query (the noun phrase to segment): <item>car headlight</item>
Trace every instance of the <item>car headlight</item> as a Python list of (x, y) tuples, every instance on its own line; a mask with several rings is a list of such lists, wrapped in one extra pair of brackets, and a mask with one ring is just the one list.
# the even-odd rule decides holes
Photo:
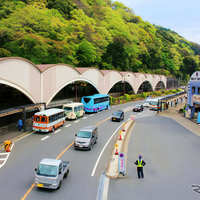
[(39, 181), (38, 178), (35, 178), (35, 182), (38, 182)]
[(57, 184), (55, 179), (54, 181), (53, 179), (52, 184)]

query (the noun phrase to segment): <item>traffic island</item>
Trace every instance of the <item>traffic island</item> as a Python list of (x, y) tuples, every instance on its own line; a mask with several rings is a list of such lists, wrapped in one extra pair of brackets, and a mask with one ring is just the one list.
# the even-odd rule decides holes
[[(122, 125), (123, 126), (123, 130), (121, 126), (121, 132), (120, 130), (119, 133), (116, 138), (115, 141), (113, 148), (111, 152), (110, 158), (108, 164), (106, 172), (106, 176), (110, 178), (125, 178), (126, 174), (126, 164), (127, 154), (128, 144), (130, 136), (134, 123), (134, 117), (130, 117), (132, 118), (128, 120)], [(119, 159), (120, 161), (122, 163), (119, 163)], [(122, 171), (118, 169), (123, 169)]]

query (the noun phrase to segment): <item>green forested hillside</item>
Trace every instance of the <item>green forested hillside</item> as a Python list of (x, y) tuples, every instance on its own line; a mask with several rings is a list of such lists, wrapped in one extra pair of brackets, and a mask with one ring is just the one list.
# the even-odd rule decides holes
[(124, 71), (140, 72), (180, 77), (186, 81), (193, 72), (200, 69), (200, 63), (199, 59), (200, 51), (200, 47), (198, 44), (188, 41), (173, 31), (159, 26), (153, 25), (146, 21), (143, 21), (141, 17), (134, 14), (133, 10), (118, 2), (113, 3), (109, 0), (12, 0), (0, 0), (0, 57), (19, 56), (30, 60), (35, 64), (58, 63), (66, 63), (76, 67), (96, 67), (100, 69), (114, 69)]

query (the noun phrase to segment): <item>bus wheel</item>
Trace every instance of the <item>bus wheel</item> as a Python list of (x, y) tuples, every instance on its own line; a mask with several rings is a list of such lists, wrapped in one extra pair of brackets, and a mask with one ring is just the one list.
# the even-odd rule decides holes
[(108, 108), (108, 106), (106, 106), (106, 111)]
[(54, 132), (54, 126), (52, 129), (52, 132)]
[(77, 114), (75, 118), (77, 120), (78, 119)]

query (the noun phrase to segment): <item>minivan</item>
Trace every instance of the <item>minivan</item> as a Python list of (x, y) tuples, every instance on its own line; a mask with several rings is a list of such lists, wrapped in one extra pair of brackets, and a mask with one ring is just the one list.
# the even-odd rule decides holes
[(94, 144), (97, 143), (98, 135), (98, 130), (96, 126), (86, 126), (86, 127), (79, 129), (81, 130), (77, 133), (79, 134), (75, 134), (76, 138), (75, 136), (74, 147), (76, 149), (87, 149), (91, 150)]

